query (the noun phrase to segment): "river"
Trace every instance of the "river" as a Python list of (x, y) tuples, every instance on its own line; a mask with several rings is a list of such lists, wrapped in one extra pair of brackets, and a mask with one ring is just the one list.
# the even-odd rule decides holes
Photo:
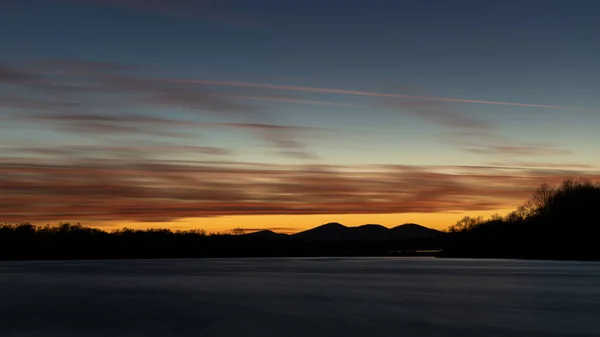
[(383, 337), (442, 336), (527, 336), (600, 336), (600, 263), (588, 262), (446, 259), (424, 258), (313, 258), (154, 260), (11, 262), (0, 262), (0, 337), (162, 337), (197, 336), (276, 337), (365, 336)]

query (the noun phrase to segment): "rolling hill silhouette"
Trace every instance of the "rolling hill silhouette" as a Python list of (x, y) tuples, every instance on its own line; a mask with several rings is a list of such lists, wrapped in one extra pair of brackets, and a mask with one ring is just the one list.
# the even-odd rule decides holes
[(355, 241), (359, 242), (370, 241), (378, 241), (382, 242), (415, 239), (432, 239), (439, 236), (441, 232), (436, 230), (415, 224), (404, 224), (393, 228), (389, 228), (376, 224), (369, 224), (353, 227), (348, 227), (336, 222), (325, 224), (308, 230), (290, 235), (293, 237), (305, 241), (313, 242), (318, 241)]
[(253, 232), (249, 233), (243, 235), (249, 237), (259, 238), (268, 239), (276, 239), (287, 236), (286, 234), (278, 233), (275, 232), (271, 230), (261, 230)]

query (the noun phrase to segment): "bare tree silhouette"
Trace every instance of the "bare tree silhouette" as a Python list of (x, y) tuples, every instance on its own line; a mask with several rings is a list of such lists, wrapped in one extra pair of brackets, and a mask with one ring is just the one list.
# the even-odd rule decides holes
[(600, 248), (597, 243), (597, 239), (600, 235), (600, 228), (598, 224), (597, 210), (600, 205), (600, 182), (593, 182), (588, 179), (567, 179), (557, 186), (541, 185), (524, 204), (504, 217), (495, 216), (489, 219), (465, 217), (449, 228), (444, 247), (445, 254), (451, 256), (548, 258), (561, 259), (600, 259)]
[(246, 230), (243, 228), (237, 227), (239, 228), (233, 228), (231, 231), (232, 234), (235, 235), (241, 235), (245, 234)]

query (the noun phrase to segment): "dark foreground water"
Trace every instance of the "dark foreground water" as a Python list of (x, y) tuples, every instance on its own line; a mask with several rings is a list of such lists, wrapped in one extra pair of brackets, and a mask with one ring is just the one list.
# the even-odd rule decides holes
[(0, 337), (53, 337), (230, 336), (241, 337), (332, 336), (459, 336), (600, 336), (600, 264), (585, 262), (557, 262), (490, 260), (460, 260), (425, 258), (317, 258), (291, 259), (182, 260), (39, 262), (0, 262)]

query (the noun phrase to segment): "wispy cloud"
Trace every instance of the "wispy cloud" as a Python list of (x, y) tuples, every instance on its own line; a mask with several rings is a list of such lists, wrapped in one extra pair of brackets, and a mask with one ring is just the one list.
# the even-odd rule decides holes
[(31, 154), (39, 157), (60, 159), (83, 158), (90, 158), (90, 160), (94, 160), (98, 158), (151, 158), (157, 158), (166, 155), (171, 155), (175, 153), (180, 155), (191, 154), (198, 154), (216, 156), (227, 156), (232, 154), (231, 150), (223, 148), (211, 146), (175, 145), (157, 145), (153, 146), (143, 145), (121, 145), (117, 146), (103, 145), (73, 145), (57, 147), (51, 147), (39, 145), (35, 146), (29, 145), (19, 145), (17, 146), (0, 146), (0, 149), (6, 154)]
[[(105, 114), (36, 113), (38, 114), (20, 114), (14, 119), (31, 122), (37, 122), (46, 127), (53, 126), (60, 130), (88, 135), (101, 135), (111, 137), (122, 134), (129, 135), (145, 135), (186, 138), (194, 136), (188, 132), (192, 130), (196, 131), (224, 129), (247, 131), (264, 141), (275, 149), (275, 153), (285, 156), (306, 159), (315, 159), (319, 157), (308, 149), (305, 144), (307, 140), (322, 136), (328, 130), (309, 127), (285, 125), (249, 123), (209, 123), (161, 118), (141, 115), (132, 115), (124, 116)], [(177, 146), (172, 150), (195, 149), (213, 149), (210, 147), (203, 147)], [(114, 149), (112, 146), (107, 149)], [(152, 149), (159, 150), (154, 147)]]
[(588, 169), (595, 168), (595, 166), (586, 164), (576, 163), (560, 163), (538, 162), (532, 162), (514, 161), (509, 162), (490, 162), (489, 165), (501, 167), (510, 167), (533, 168), (542, 168), (549, 169), (547, 168), (562, 169)]
[(5, 64), (0, 66), (0, 82), (4, 84), (29, 89), (20, 95), (25, 100), (42, 104), (48, 100), (45, 95), (51, 90), (56, 103), (69, 103), (76, 101), (81, 104), (85, 104), (87, 109), (96, 107), (109, 100), (122, 107), (127, 104), (162, 105), (172, 107), (178, 107), (204, 113), (228, 113), (245, 114), (256, 113), (256, 107), (239, 101), (229, 97), (221, 97), (208, 90), (191, 90), (175, 84), (157, 83), (149, 82), (139, 77), (138, 70), (135, 66), (98, 62), (61, 60), (50, 60), (18, 65), (9, 65)]
[(224, 81), (212, 80), (197, 80), (175, 79), (154, 79), (157, 81), (204, 85), (227, 86), (241, 87), (260, 88), (278, 90), (299, 91), (362, 96), (385, 98), (405, 99), (462, 103), (497, 105), (553, 109), (584, 111), (593, 111), (598, 112), (600, 109), (593, 109), (565, 106), (561, 106), (538, 104), (522, 103), (499, 101), (491, 101), (429, 96), (408, 95), (385, 93), (328, 88), (285, 85), (249, 82)]
[(574, 153), (569, 149), (562, 148), (554, 144), (535, 142), (526, 142), (497, 134), (493, 132), (480, 130), (481, 131), (471, 131), (455, 132), (450, 135), (447, 140), (459, 146), (463, 151), (475, 154), (485, 155), (487, 157), (494, 156), (498, 157), (515, 156), (539, 156), (570, 155)]
[[(274, 95), (258, 95), (223, 92), (204, 86), (200, 88), (172, 83), (149, 81), (139, 76), (140, 68), (133, 66), (101, 62), (69, 60), (43, 60), (19, 65), (3, 65), (0, 69), (0, 82), (19, 89), (0, 95), (9, 98), (0, 102), (0, 106), (11, 107), (11, 113), (4, 111), (5, 121), (12, 122), (34, 123), (55, 129), (63, 133), (84, 134), (113, 137), (117, 136), (144, 135), (167, 138), (183, 138), (191, 136), (190, 132), (217, 127), (250, 131), (250, 134), (264, 141), (275, 149), (274, 153), (284, 156), (316, 160), (317, 156), (305, 145), (308, 130), (301, 127), (281, 125), (267, 109), (256, 104), (262, 101), (270, 101), (300, 104), (339, 106), (352, 106), (348, 104), (332, 102), (296, 99)], [(149, 113), (147, 109), (155, 109), (162, 106), (189, 113), (186, 118), (180, 114), (172, 118), (157, 117)], [(200, 122), (199, 116), (212, 116), (226, 121), (220, 123), (210, 123)], [(52, 99), (48, 99), (50, 91)]]
[(0, 83), (20, 84), (21, 83), (29, 80), (30, 76), (25, 72), (22, 71), (7, 64), (0, 63)]
[(168, 119), (134, 114), (124, 115), (89, 113), (36, 113), (32, 114), (22, 113), (17, 115), (14, 120), (38, 123), (46, 127), (51, 126), (69, 133), (78, 133), (111, 136), (122, 134), (127, 135), (134, 135), (136, 134), (171, 137), (188, 137), (187, 131), (191, 128), (197, 127), (200, 124), (190, 121)]
[[(271, 146), (281, 155), (314, 160), (318, 155), (309, 149), (306, 130), (276, 127), (284, 124), (279, 115), (260, 103), (268, 102), (361, 108), (361, 104), (280, 96), (277, 92), (286, 91), (294, 93), (337, 94), (377, 98), (366, 103), (364, 107), (385, 107), (422, 118), (434, 124), (449, 128), (454, 133), (450, 141), (466, 152), (490, 156), (564, 155), (571, 151), (548, 144), (533, 144), (498, 136), (496, 128), (480, 116), (473, 116), (460, 111), (454, 103), (470, 103), (572, 110), (594, 110), (585, 108), (448, 98), (422, 95), (407, 95), (328, 88), (241, 82), (142, 77), (143, 70), (136, 66), (99, 62), (71, 60), (47, 60), (18, 65), (0, 64), (0, 82), (18, 89), (1, 95), (0, 105), (17, 111), (18, 118), (7, 116), (4, 120), (18, 120), (49, 124), (62, 132), (112, 135), (146, 134), (165, 138), (188, 137), (187, 129), (201, 128), (198, 116), (222, 119), (222, 127), (244, 129)], [(159, 118), (142, 111), (161, 107), (174, 109), (189, 114), (185, 117)]]
[(235, 95), (229, 94), (214, 94), (215, 96), (254, 100), (265, 101), (281, 102), (288, 103), (305, 104), (327, 106), (349, 107), (358, 108), (368, 108), (368, 105), (364, 105), (345, 103), (329, 101), (323, 101), (311, 100), (288, 98), (285, 97), (265, 96)]
[(407, 111), (411, 114), (429, 121), (433, 123), (447, 127), (463, 129), (472, 129), (481, 130), (488, 129), (492, 127), (491, 123), (479, 118), (472, 117), (458, 111), (453, 107), (444, 102), (428, 101), (409, 101), (387, 100), (382, 106), (397, 110)]
[(553, 144), (525, 142), (499, 134), (500, 129), (488, 120), (466, 114), (447, 102), (435, 101), (405, 101), (389, 100), (384, 103), (385, 107), (406, 111), (412, 114), (449, 130), (449, 134), (443, 134), (443, 139), (446, 143), (455, 145), (462, 151), (474, 154), (499, 157), (529, 156), (570, 155), (572, 150), (561, 148)]
[(565, 155), (572, 154), (572, 151), (564, 149), (551, 147), (544, 145), (523, 145), (519, 146), (515, 145), (491, 145), (487, 146), (481, 146), (478, 148), (468, 148), (463, 150), (465, 151), (478, 154), (503, 154), (523, 156), (532, 156), (555, 155)]
[[(293, 91), (335, 94), (360, 96), (375, 97), (391, 99), (404, 99), (422, 101), (436, 101), (440, 102), (497, 105), (550, 109), (600, 112), (600, 109), (530, 103), (513, 102), (505, 101), (493, 101), (446, 97), (419, 95), (409, 95), (401, 94), (331, 88), (288, 85), (265, 83), (200, 79), (155, 78), (131, 78), (132, 81), (137, 81), (139, 86), (141, 81), (148, 82), (178, 84), (254, 88), (274, 90)], [(98, 62), (72, 61), (64, 61), (56, 60), (52, 62), (56, 65), (62, 65), (63, 68), (74, 70), (113, 71), (134, 70), (134, 67)], [(16, 71), (12, 67), (0, 64), (0, 82), (3, 78), (10, 80), (21, 79), (28, 74)], [(124, 81), (124, 78), (118, 78), (119, 81)], [(115, 3), (121, 3), (121, 1), (115, 1)], [(139, 3), (146, 3), (140, 0)], [(105, 0), (97, 0), (100, 1), (111, 1)], [(131, 1), (136, 3), (139, 1)]]
[(228, 163), (178, 163), (173, 161), (152, 159), (119, 160), (69, 157), (59, 161), (24, 159), (0, 160), (0, 187), (4, 193), (0, 207), (1, 221), (50, 221), (69, 220), (94, 221), (116, 220), (123, 221), (167, 221), (182, 218), (233, 215), (276, 214), (346, 214), (424, 212), (443, 212), (461, 210), (489, 210), (512, 206), (526, 198), (541, 182), (554, 183), (568, 177), (584, 175), (593, 179), (600, 179), (600, 172), (557, 170), (504, 170), (496, 168), (467, 168), (455, 167), (451, 170), (432, 167), (394, 166), (369, 170), (346, 167), (331, 168), (310, 165), (298, 166)]
[[(168, 79), (146, 79), (152, 81), (196, 85), (254, 88), (276, 90), (349, 95), (371, 97), (386, 99), (379, 104), (374, 105), (401, 110), (429, 121), (433, 123), (457, 130), (475, 130), (476, 134), (467, 135), (461, 131), (456, 134), (462, 138), (460, 142), (467, 146), (462, 150), (472, 153), (486, 155), (548, 155), (571, 154), (570, 150), (558, 148), (552, 145), (538, 144), (529, 144), (503, 137), (500, 143), (496, 142), (498, 137), (494, 131), (495, 127), (491, 123), (482, 118), (471, 116), (459, 111), (449, 103), (466, 103), (473, 104), (502, 105), (506, 106), (579, 111), (591, 111), (600, 112), (600, 109), (593, 109), (568, 106), (562, 106), (501, 101), (490, 101), (418, 95), (408, 95), (329, 88), (299, 86), (246, 82), (202, 80)], [(472, 141), (471, 145), (465, 144)]]
[(307, 139), (314, 139), (327, 130), (317, 128), (297, 126), (268, 124), (244, 123), (214, 123), (209, 125), (213, 127), (219, 127), (246, 130), (256, 133), (258, 137), (275, 147), (277, 153), (284, 156), (309, 160), (318, 159), (318, 155), (307, 149), (305, 143)]

